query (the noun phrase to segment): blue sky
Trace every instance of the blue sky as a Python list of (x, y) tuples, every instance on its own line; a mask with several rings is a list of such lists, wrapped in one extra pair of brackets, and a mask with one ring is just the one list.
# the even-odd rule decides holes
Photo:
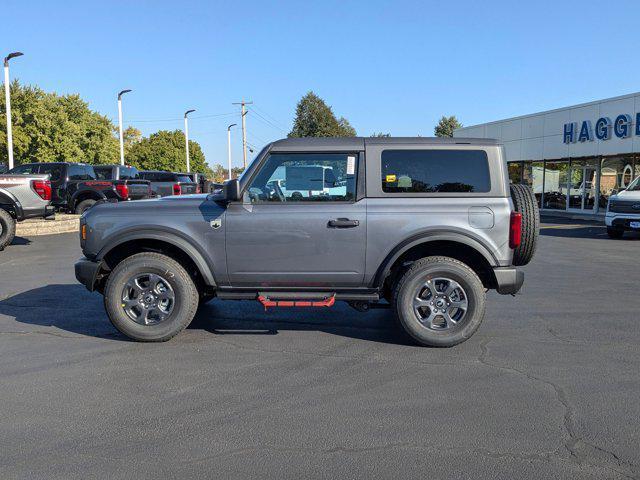
[[(162, 129), (182, 128), (182, 112), (196, 107), (190, 126), (191, 137), (201, 143), (210, 164), (226, 163), (226, 125), (240, 121), (234, 101), (254, 100), (256, 109), (247, 116), (248, 141), (258, 149), (268, 141), (285, 136), (291, 127), (296, 101), (311, 89), (331, 104), (337, 116), (345, 116), (362, 136), (381, 131), (398, 136), (431, 135), (439, 116), (453, 114), (468, 125), (639, 91), (640, 4), (637, 0), (593, 1), (433, 1), (220, 2), (165, 1), (53, 2), (4, 0), (0, 42), (4, 52), (22, 50), (26, 56), (12, 61), (12, 77), (60, 93), (78, 93), (96, 110), (117, 120), (116, 92), (127, 87), (135, 90), (124, 98), (125, 122), (141, 129), (146, 134)], [(234, 165), (241, 163), (240, 131), (234, 136)]]

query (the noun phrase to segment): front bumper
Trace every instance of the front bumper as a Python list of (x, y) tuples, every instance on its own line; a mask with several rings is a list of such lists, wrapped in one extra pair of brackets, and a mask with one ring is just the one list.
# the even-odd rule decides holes
[(524, 280), (524, 272), (514, 267), (497, 267), (493, 269), (496, 280), (497, 287), (496, 287), (498, 294), (509, 295), (515, 295), (522, 287)]
[(640, 214), (620, 214), (616, 215), (608, 214), (605, 218), (605, 222), (606, 226), (615, 228), (623, 230), (629, 230), (638, 231), (638, 229), (630, 227), (631, 222), (640, 222)]
[(95, 262), (83, 257), (75, 263), (75, 273), (76, 279), (90, 291), (94, 291), (101, 268), (101, 262)]

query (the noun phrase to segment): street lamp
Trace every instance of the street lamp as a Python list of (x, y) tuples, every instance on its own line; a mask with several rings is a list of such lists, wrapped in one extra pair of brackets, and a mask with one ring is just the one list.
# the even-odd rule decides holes
[(16, 57), (22, 56), (23, 52), (12, 52), (4, 58), (4, 80), (5, 88), (7, 132), (8, 165), (8, 169), (12, 169), (14, 165), (13, 158), (12, 124), (11, 117), (10, 95), (9, 72), (9, 60)]
[(184, 125), (185, 133), (186, 155), (186, 163), (187, 173), (190, 173), (190, 165), (189, 150), (188, 127), (188, 122), (187, 118), (188, 114), (197, 111), (194, 109), (193, 109), (186, 111), (184, 114)]
[(132, 91), (131, 89), (126, 89), (119, 92), (117, 97), (118, 103), (119, 128), (120, 153), (120, 161), (121, 165), (125, 166), (124, 157), (124, 146), (123, 131), (122, 108), (122, 95)]
[(232, 162), (231, 157), (231, 140), (230, 131), (232, 127), (238, 125), (234, 123), (234, 124), (229, 125), (227, 131), (228, 129), (228, 178), (230, 181), (231, 177)]

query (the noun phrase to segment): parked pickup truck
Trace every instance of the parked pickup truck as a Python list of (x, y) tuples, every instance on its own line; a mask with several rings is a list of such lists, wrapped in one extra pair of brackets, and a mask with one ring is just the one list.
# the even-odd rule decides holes
[(93, 166), (81, 163), (55, 162), (57, 163), (36, 163), (24, 164), (14, 168), (8, 173), (21, 174), (45, 173), (50, 175), (52, 187), (52, 204), (56, 209), (78, 214), (82, 214), (99, 201), (117, 202), (150, 198), (149, 182), (139, 179), (115, 180), (99, 180)]
[(630, 183), (628, 187), (609, 197), (605, 218), (605, 223), (607, 228), (607, 232), (610, 238), (619, 239), (623, 237), (625, 231), (633, 231), (640, 232), (640, 177), (638, 177)]
[[(524, 273), (516, 267), (527, 264), (533, 257), (538, 238), (539, 216), (534, 196), (527, 186), (509, 184), (503, 145), (491, 139), (376, 138), (295, 138), (272, 142), (261, 151), (240, 179), (228, 180), (222, 193), (165, 198), (121, 205), (98, 204), (81, 219), (80, 243), (85, 257), (75, 264), (76, 278), (89, 289), (103, 293), (106, 311), (113, 325), (130, 338), (143, 341), (165, 341), (189, 325), (199, 304), (215, 297), (222, 300), (257, 300), (265, 307), (332, 307), (336, 301), (346, 301), (360, 312), (376, 307), (392, 308), (405, 331), (420, 345), (451, 346), (467, 340), (479, 327), (485, 313), (485, 290), (492, 289), (501, 294), (516, 294), (524, 282)], [(308, 175), (300, 170), (303, 166), (331, 168), (331, 175)]]
[(51, 197), (51, 185), (48, 174), (27, 175), (0, 175), (0, 251), (11, 243), (15, 235), (16, 223), (26, 219), (40, 217), (45, 218), (54, 215), (54, 208), (50, 205)]
[(151, 189), (154, 196), (168, 196), (192, 194), (197, 193), (198, 185), (186, 174), (163, 171), (140, 171), (140, 177), (151, 182)]

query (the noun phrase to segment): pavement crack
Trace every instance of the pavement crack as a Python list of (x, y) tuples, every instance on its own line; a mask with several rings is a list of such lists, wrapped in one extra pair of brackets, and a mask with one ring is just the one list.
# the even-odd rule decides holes
[(81, 335), (67, 335), (53, 332), (37, 331), (1, 331), (0, 335), (44, 335), (56, 337), (61, 338), (67, 338), (74, 339), (85, 338)]
[[(477, 359), (480, 363), (489, 367), (522, 376), (533, 381), (539, 382), (552, 388), (558, 401), (562, 406), (564, 411), (563, 418), (563, 426), (567, 436), (563, 446), (567, 451), (572, 459), (578, 464), (585, 464), (596, 467), (607, 468), (630, 479), (638, 479), (637, 472), (638, 465), (620, 459), (618, 455), (601, 447), (592, 444), (582, 439), (577, 433), (574, 419), (576, 415), (575, 409), (571, 404), (564, 389), (552, 381), (537, 376), (516, 368), (493, 364), (487, 360), (488, 348), (491, 338), (484, 338), (480, 343), (481, 352)], [(615, 463), (621, 470), (612, 467), (608, 464), (591, 463), (595, 458), (583, 451), (589, 449), (602, 453), (608, 458), (608, 463)], [(555, 452), (559, 457), (561, 448)]]

